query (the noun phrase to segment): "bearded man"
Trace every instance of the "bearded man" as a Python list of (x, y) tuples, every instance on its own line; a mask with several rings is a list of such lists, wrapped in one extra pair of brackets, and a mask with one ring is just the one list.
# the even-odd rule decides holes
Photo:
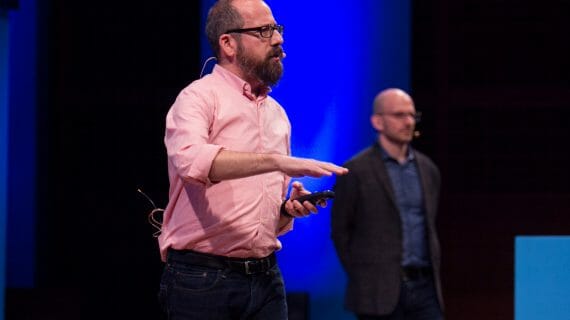
[(283, 280), (274, 253), (282, 247), (277, 237), (291, 230), (294, 218), (306, 216), (318, 210), (308, 201), (301, 203), (294, 199), (309, 193), (298, 181), (293, 182), (289, 199), (285, 203), (286, 213), (281, 213), (280, 208), (285, 199), (291, 178), (305, 176), (318, 177), (347, 173), (346, 169), (327, 162), (290, 156), (290, 125), (287, 115), (279, 103), (268, 95), (270, 88), (278, 82), (283, 72), (283, 26), (277, 24), (268, 5), (260, 0), (220, 0), (210, 9), (206, 25), (206, 34), (218, 61), (211, 74), (195, 81), (181, 91), (168, 113), (166, 120), (165, 146), (167, 150), (170, 187), (168, 204), (165, 210), (159, 243), (161, 256), (165, 264), (159, 295), (161, 304), (170, 319), (287, 319), (287, 310)]

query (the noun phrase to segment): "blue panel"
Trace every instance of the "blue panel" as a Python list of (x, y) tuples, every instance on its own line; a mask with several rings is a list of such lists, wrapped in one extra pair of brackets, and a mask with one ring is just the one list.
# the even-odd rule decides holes
[(570, 236), (518, 236), (515, 241), (515, 320), (570, 320), (570, 295), (568, 291), (570, 287)]
[(5, 283), (6, 247), (6, 236), (7, 198), (7, 164), (8, 152), (7, 148), (8, 142), (8, 109), (7, 100), (8, 84), (8, 57), (7, 53), (8, 49), (8, 18), (4, 15), (0, 8), (0, 312), (0, 320), (4, 319)]
[[(409, 0), (376, 1), (372, 0), (354, 2), (342, 1), (335, 2), (321, 0), (311, 1), (291, 0), (287, 1), (267, 0), (278, 23), (285, 25), (284, 48), (287, 55), (284, 61), (285, 72), (283, 78), (272, 94), (286, 109), (293, 127), (292, 140), (292, 155), (343, 163), (353, 154), (371, 144), (376, 136), (369, 123), (373, 98), (382, 88), (397, 87), (410, 90), (410, 28), (411, 10)], [(353, 316), (343, 309), (343, 298), (346, 278), (335, 253), (330, 236), (330, 212), (328, 208), (316, 215), (295, 221), (295, 230), (282, 237), (283, 249), (278, 255), (288, 291), (305, 291), (311, 294), (311, 319), (349, 319)], [(300, 180), (312, 191), (332, 188), (335, 177), (322, 179), (305, 178)], [(204, 14), (213, 1), (202, 0)], [(203, 47), (202, 54), (203, 60), (211, 54), (208, 47)]]
[(9, 57), (10, 72), (8, 76), (9, 86), (9, 117), (8, 198), (8, 212), (7, 283), (7, 287), (33, 287), (34, 283), (35, 263), (35, 221), (36, 199), (36, 115), (37, 51), (36, 38), (37, 20), (36, 0), (18, 0), (19, 8), (10, 12)]
[[(201, 21), (200, 25), (201, 31), (200, 29), (201, 41), (200, 45), (201, 47), (201, 52), (202, 62), (206, 61), (207, 58), (213, 56), (213, 54), (211, 50), (206, 36), (205, 35), (205, 24), (209, 8), (214, 4), (216, 0), (201, 0)], [(207, 71), (204, 73), (209, 73), (214, 64), (213, 62), (207, 64)]]

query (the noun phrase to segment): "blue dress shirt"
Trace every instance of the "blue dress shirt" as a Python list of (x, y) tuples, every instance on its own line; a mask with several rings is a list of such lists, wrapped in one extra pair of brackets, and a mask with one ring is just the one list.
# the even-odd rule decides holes
[(402, 223), (403, 249), (402, 266), (407, 267), (421, 267), (430, 266), (427, 242), (425, 210), (421, 182), (414, 153), (410, 147), (405, 162), (401, 164), (395, 159), (389, 156), (387, 152), (381, 146), (382, 154), (382, 158), (390, 177), (397, 205), (399, 210)]

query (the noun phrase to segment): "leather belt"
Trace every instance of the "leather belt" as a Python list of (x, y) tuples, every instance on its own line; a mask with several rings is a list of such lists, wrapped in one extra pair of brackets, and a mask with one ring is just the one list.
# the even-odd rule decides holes
[(432, 277), (432, 268), (430, 267), (402, 267), (401, 270), (401, 276), (404, 281), (417, 280), (428, 277)]
[(276, 257), (275, 253), (263, 258), (237, 258), (214, 255), (202, 253), (190, 250), (182, 250), (168, 249), (167, 258), (167, 263), (177, 262), (187, 264), (220, 269), (224, 269), (228, 268), (235, 271), (248, 275), (252, 274), (263, 273), (269, 270), (276, 265)]

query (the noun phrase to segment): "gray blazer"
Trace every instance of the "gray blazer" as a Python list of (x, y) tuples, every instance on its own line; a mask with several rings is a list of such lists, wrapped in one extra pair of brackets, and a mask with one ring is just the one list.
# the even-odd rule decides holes
[[(382, 159), (381, 149), (377, 143), (356, 155), (343, 165), (351, 171), (346, 175), (337, 177), (335, 188), (336, 195), (332, 208), (332, 238), (338, 255), (348, 277), (345, 301), (346, 308), (358, 314), (381, 315), (392, 313), (397, 303), (400, 291), (402, 250), (402, 234), (400, 217), (389, 176)], [(440, 248), (435, 225), (440, 186), (440, 176), (438, 168), (426, 155), (414, 150), (423, 189), (427, 228), (431, 261), (434, 273), (434, 279), (439, 301), (443, 310), (443, 304), (440, 280)]]

